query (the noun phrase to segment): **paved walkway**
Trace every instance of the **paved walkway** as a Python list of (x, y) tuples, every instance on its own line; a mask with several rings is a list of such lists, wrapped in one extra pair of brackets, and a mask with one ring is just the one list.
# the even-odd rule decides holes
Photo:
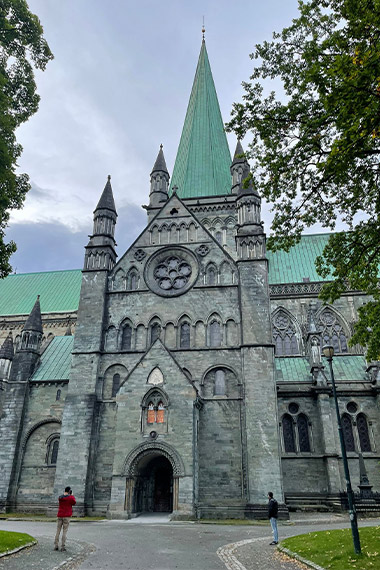
[[(0, 570), (92, 570), (227, 570), (296, 570), (302, 567), (297, 563), (287, 560), (270, 545), (272, 538), (269, 525), (246, 526), (168, 522), (165, 517), (140, 517), (127, 521), (72, 522), (69, 528), (66, 553), (52, 551), (55, 523), (22, 521), (0, 521), (0, 530), (27, 532), (39, 540), (38, 545), (8, 558), (0, 558)], [(309, 514), (300, 516), (296, 514), (292, 524), (279, 524), (280, 538), (328, 528), (349, 527), (348, 517)], [(360, 526), (379, 524), (378, 520), (360, 521)]]

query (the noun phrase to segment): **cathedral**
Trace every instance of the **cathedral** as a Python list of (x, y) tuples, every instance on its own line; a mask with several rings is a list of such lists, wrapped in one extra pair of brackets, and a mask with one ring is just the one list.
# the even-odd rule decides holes
[(380, 362), (367, 362), (362, 347), (348, 345), (359, 307), (367, 300), (361, 292), (349, 290), (332, 305), (325, 305), (317, 298), (323, 283), (313, 264), (327, 242), (328, 234), (306, 235), (288, 252), (266, 252), (266, 237), (261, 216), (261, 199), (257, 191), (245, 183), (250, 168), (239, 140), (231, 159), (206, 48), (203, 40), (173, 172), (170, 177), (161, 146), (151, 173), (146, 227), (127, 250), (117, 257), (115, 238), (118, 217), (109, 176), (95, 210), (92, 234), (85, 248), (83, 269), (11, 275), (0, 283), (0, 511), (51, 512), (62, 489), (70, 484), (77, 499), (76, 514), (128, 518), (147, 512), (170, 512), (173, 520), (204, 518), (265, 518), (268, 491), (272, 491), (280, 504), (280, 514), (286, 518), (289, 509), (304, 506), (338, 508), (345, 483), (329, 369), (320, 347), (332, 343), (338, 398), (353, 487), (358, 487), (363, 469), (375, 491), (380, 491), (379, 447), (380, 423), (379, 399)]

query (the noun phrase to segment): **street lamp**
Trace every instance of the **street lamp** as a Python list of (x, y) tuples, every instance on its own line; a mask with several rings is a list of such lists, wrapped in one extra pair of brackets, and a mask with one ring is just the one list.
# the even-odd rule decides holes
[(356, 511), (354, 501), (354, 497), (352, 489), (348, 464), (346, 449), (342, 427), (336, 391), (334, 374), (332, 364), (334, 353), (334, 349), (332, 345), (326, 345), (321, 349), (328, 362), (330, 371), (333, 393), (336, 411), (341, 450), (346, 482), (350, 519), (355, 553), (360, 555), (361, 551), (360, 539), (358, 529)]

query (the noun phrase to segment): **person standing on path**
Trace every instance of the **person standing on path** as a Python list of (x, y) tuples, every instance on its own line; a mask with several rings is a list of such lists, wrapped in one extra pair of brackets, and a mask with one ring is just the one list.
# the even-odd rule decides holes
[(57, 514), (57, 529), (55, 537), (54, 546), (54, 550), (59, 550), (59, 537), (62, 529), (61, 551), (65, 551), (67, 549), (65, 547), (66, 537), (70, 520), (72, 513), (72, 508), (76, 503), (75, 497), (73, 496), (71, 488), (67, 486), (64, 491), (63, 495), (59, 496), (59, 508)]
[(278, 505), (277, 501), (273, 497), (273, 492), (268, 492), (268, 500), (269, 498), (268, 507), (268, 516), (272, 528), (273, 536), (273, 541), (269, 545), (278, 545), (278, 530), (277, 525), (278, 509)]

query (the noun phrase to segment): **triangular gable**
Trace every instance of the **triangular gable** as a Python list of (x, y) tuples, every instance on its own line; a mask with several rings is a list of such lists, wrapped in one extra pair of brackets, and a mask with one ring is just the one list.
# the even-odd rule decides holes
[[(168, 225), (174, 223), (180, 224), (184, 222), (189, 225), (192, 221), (198, 229), (197, 241), (210, 242), (216, 247), (229, 262), (235, 265), (235, 261), (225, 249), (220, 244), (196, 216), (191, 212), (180, 198), (174, 193), (140, 234), (128, 249), (121, 257), (111, 272), (115, 274), (119, 268), (123, 267), (126, 259), (133, 250), (135, 253), (138, 248), (146, 248), (152, 245), (150, 242), (150, 231), (156, 226), (161, 227), (165, 224)], [(171, 246), (182, 245), (186, 247), (191, 246), (191, 242), (185, 243), (162, 243), (161, 246)]]
[(170, 352), (161, 341), (159, 338), (148, 349), (128, 375), (120, 387), (121, 393), (123, 385), (130, 386), (134, 377), (138, 376), (137, 380), (139, 384), (142, 375), (145, 380), (144, 385), (147, 385), (147, 380), (150, 374), (156, 367), (160, 369), (164, 377), (164, 384), (163, 388), (165, 389), (165, 384), (171, 384), (166, 381), (174, 376), (186, 385), (191, 385), (194, 390), (194, 395), (197, 395), (197, 389), (184, 372), (180, 365)]

